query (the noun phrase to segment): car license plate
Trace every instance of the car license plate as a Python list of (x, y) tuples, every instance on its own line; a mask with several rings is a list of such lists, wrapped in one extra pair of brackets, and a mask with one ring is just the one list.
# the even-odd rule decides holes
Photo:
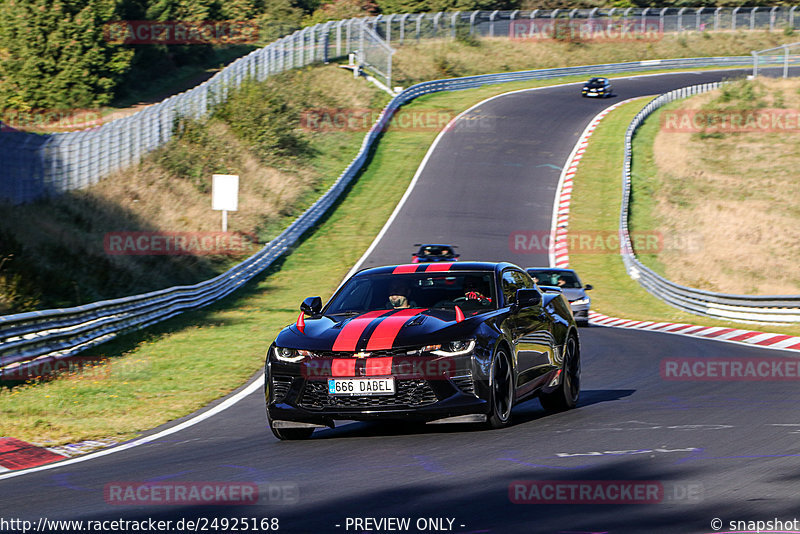
[(395, 393), (395, 382), (393, 377), (383, 378), (337, 378), (328, 380), (329, 394), (332, 395), (391, 395)]

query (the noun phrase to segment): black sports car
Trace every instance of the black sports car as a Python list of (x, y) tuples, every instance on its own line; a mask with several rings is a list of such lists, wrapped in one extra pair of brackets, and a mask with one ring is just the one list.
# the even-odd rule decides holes
[(455, 252), (455, 246), (443, 244), (415, 244), (414, 246), (420, 247), (417, 252), (412, 254), (412, 263), (416, 263), (437, 262), (444, 261), (448, 262), (457, 261), (460, 255)]
[(335, 420), (399, 419), (432, 423), (480, 423), (495, 429), (510, 424), (512, 405), (537, 395), (545, 409), (557, 411), (575, 407), (579, 396), (580, 350), (578, 331), (568, 304), (559, 291), (540, 290), (524, 270), (510, 263), (459, 262), (416, 264), (372, 268), (356, 273), (341, 286), (324, 308), (320, 297), (305, 298), (297, 322), (283, 329), (269, 349), (266, 361), (265, 392), (269, 427), (279, 439), (308, 439), (315, 428), (333, 427)]
[(610, 82), (607, 78), (599, 77), (593, 77), (586, 82), (583, 87), (581, 93), (583, 97), (608, 97), (612, 96), (612, 87)]

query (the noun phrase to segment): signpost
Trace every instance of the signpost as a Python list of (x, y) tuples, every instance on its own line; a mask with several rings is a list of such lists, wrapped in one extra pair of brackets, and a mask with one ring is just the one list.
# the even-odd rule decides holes
[(238, 211), (238, 199), (239, 175), (232, 175), (214, 174), (212, 178), (212, 209), (222, 211), (222, 231), (227, 233), (227, 211)]

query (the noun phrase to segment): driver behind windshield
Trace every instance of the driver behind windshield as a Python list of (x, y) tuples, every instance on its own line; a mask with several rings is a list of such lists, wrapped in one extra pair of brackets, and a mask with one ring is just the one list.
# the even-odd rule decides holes
[(410, 288), (406, 282), (401, 280), (396, 279), (391, 281), (389, 288), (388, 304), (387, 308), (400, 309), (414, 307), (417, 305), (409, 299), (411, 292)]

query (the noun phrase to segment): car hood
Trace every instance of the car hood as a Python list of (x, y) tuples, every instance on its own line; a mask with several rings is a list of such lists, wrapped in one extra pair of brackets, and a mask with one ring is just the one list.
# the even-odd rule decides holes
[(582, 288), (562, 288), (562, 293), (569, 302), (576, 300), (583, 298), (587, 296), (585, 290)]
[(296, 323), (282, 330), (276, 340), (277, 346), (314, 351), (355, 352), (388, 350), (406, 347), (410, 348), (467, 338), (480, 321), (478, 317), (469, 317), (457, 323), (454, 310), (413, 308), (394, 310), (380, 310), (349, 317), (341, 315), (323, 316), (316, 318), (305, 317), (302, 332)]

